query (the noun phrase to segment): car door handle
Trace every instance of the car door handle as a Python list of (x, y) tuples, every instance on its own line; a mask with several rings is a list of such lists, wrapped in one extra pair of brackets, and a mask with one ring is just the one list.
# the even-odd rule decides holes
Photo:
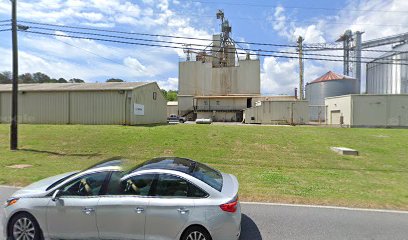
[(178, 212), (183, 215), (189, 213), (189, 209), (184, 208), (180, 208), (176, 210), (178, 211)]
[(136, 213), (140, 213), (144, 212), (144, 208), (138, 207), (134, 209), (136, 212)]
[(95, 212), (95, 209), (93, 208), (89, 208), (85, 207), (87, 208), (83, 208), (82, 211), (84, 213), (87, 215), (89, 215), (94, 212)]

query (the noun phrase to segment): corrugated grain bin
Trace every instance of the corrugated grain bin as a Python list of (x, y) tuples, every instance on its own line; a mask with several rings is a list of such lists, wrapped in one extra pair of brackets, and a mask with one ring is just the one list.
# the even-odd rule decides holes
[(405, 64), (408, 60), (408, 44), (404, 44), (397, 47), (393, 49), (394, 53), (387, 53), (367, 64), (367, 79), (366, 88), (368, 94), (408, 94), (408, 65)]
[(326, 116), (325, 109), (325, 98), (329, 97), (338, 96), (349, 94), (354, 94), (358, 93), (358, 82), (356, 79), (329, 71), (327, 73), (311, 82), (311, 83), (306, 84), (306, 99), (309, 103), (309, 113), (311, 121), (324, 121)]

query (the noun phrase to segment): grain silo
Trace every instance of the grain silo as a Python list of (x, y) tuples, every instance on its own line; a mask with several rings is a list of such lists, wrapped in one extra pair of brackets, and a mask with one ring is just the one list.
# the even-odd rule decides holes
[(408, 65), (403, 65), (408, 62), (408, 44), (404, 44), (394, 48), (392, 52), (387, 53), (367, 64), (367, 77), (366, 88), (368, 94), (408, 94)]
[(306, 84), (306, 98), (309, 103), (309, 116), (311, 121), (325, 121), (325, 98), (330, 97), (343, 95), (350, 94), (357, 94), (359, 89), (358, 82), (355, 78), (339, 74), (330, 71), (311, 82)]

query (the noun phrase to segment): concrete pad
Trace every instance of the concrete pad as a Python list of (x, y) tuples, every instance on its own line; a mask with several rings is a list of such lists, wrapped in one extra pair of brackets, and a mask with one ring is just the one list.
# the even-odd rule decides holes
[(359, 154), (360, 153), (356, 150), (350, 148), (340, 147), (330, 147), (331, 150), (341, 155), (345, 155), (358, 156)]

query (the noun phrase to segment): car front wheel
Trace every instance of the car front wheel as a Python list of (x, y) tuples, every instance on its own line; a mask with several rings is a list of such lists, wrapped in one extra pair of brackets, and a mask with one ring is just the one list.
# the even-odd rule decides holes
[(40, 229), (38, 224), (34, 218), (30, 215), (26, 213), (21, 213), (13, 217), (10, 227), (9, 236), (11, 240), (18, 240), (22, 239), (27, 240), (38, 240), (42, 239)]

